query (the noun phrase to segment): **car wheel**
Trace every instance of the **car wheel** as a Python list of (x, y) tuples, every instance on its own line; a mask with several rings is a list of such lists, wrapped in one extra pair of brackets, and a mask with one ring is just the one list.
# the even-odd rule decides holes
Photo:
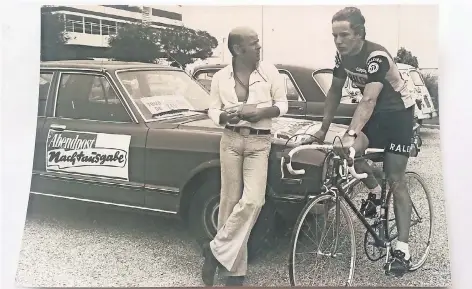
[[(196, 191), (193, 197), (189, 212), (188, 219), (189, 226), (194, 236), (200, 245), (211, 240), (216, 234), (217, 230), (220, 195), (220, 186), (219, 182), (213, 181), (207, 181)], [(266, 201), (255, 224), (248, 241), (248, 260), (252, 260), (257, 256), (261, 254), (263, 250), (270, 247), (269, 243), (273, 236), (275, 231), (276, 208), (270, 199), (266, 198)]]

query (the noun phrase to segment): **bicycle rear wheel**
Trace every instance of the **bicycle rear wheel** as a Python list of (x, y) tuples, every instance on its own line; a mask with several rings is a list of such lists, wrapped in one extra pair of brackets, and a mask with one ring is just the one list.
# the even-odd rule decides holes
[[(340, 199), (339, 206), (336, 206), (336, 200), (331, 194), (322, 194), (310, 200), (301, 212), (298, 218), (292, 233), (291, 242), (290, 246), (291, 250), (289, 258), (289, 270), (290, 282), (292, 286), (333, 286), (337, 287), (351, 284), (353, 278), (355, 266), (356, 250), (355, 238), (353, 225), (344, 200)], [(338, 216), (339, 224), (338, 236), (336, 235), (336, 216)], [(300, 249), (305, 249), (305, 258), (297, 251)]]
[[(406, 183), (410, 197), (412, 208), (409, 239), (408, 243), (412, 262), (410, 271), (414, 271), (423, 266), (429, 254), (431, 246), (434, 221), (433, 207), (430, 192), (423, 178), (416, 173), (412, 172), (406, 172), (405, 177)], [(398, 235), (394, 209), (393, 195), (390, 191), (387, 196), (387, 202), (388, 206), (387, 213), (387, 232), (388, 240), (393, 241), (397, 239)], [(395, 242), (392, 242), (392, 248), (395, 248)]]

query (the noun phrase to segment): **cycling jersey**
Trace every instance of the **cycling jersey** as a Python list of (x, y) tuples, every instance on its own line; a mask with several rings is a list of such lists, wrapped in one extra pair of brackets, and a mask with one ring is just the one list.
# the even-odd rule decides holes
[(383, 83), (383, 88), (378, 97), (376, 105), (374, 109), (374, 113), (382, 111), (395, 111), (404, 110), (415, 104), (413, 97), (408, 92), (405, 80), (402, 77), (393, 59), (387, 50), (383, 46), (366, 40), (361, 50), (357, 55), (351, 56), (341, 56), (337, 51), (335, 59), (335, 67), (333, 73), (334, 77), (342, 79), (349, 77), (356, 86), (364, 93), (365, 85), (371, 82), (379, 82)]

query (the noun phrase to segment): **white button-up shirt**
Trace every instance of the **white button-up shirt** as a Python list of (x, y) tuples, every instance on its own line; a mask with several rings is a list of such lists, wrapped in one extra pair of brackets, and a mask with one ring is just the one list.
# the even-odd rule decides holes
[[(235, 89), (236, 82), (233, 73), (233, 67), (231, 63), (214, 74), (212, 79), (210, 96), (211, 100), (208, 115), (218, 126), (224, 126), (227, 124), (219, 125), (220, 114), (225, 110), (240, 108), (244, 103), (248, 104), (257, 104), (257, 108), (262, 108), (274, 106), (278, 107), (280, 111), (280, 116), (286, 114), (288, 109), (287, 94), (287, 90), (285, 80), (274, 65), (262, 62), (259, 62), (258, 68), (250, 75), (249, 82), (249, 94), (246, 102), (239, 102)], [(257, 129), (271, 129), (272, 125), (272, 119), (263, 119), (255, 123), (251, 123), (243, 120), (236, 124), (231, 124), (231, 126), (238, 126), (251, 127)]]

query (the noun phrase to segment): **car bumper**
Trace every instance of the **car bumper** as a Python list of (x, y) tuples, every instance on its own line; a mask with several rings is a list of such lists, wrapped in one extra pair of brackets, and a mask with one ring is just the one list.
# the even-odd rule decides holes
[(420, 119), (429, 119), (434, 118), (438, 116), (437, 112), (431, 112), (429, 113), (424, 113), (418, 114), (417, 118)]

